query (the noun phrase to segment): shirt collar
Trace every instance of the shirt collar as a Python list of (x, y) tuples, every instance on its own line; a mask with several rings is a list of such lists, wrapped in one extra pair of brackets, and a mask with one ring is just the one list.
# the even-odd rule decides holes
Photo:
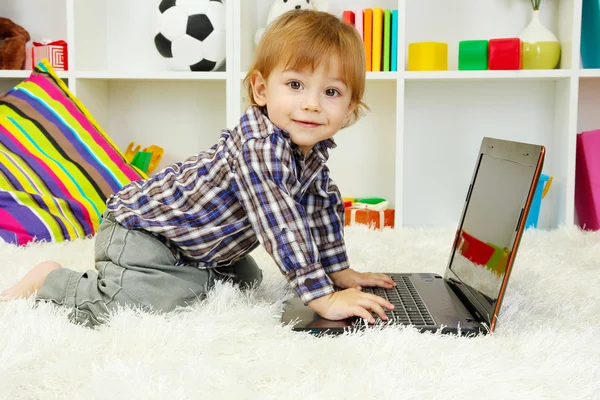
[[(285, 138), (289, 140), (291, 146), (294, 151), (299, 149), (297, 145), (291, 141), (291, 138), (288, 132), (278, 127), (268, 118), (268, 114), (265, 107), (262, 107), (251, 105), (247, 110), (246, 114), (257, 121), (261, 129), (265, 129), (269, 132), (280, 132)], [(329, 157), (329, 150), (338, 147), (333, 138), (329, 138), (317, 143), (309, 155), (315, 153), (321, 159), (323, 163), (327, 161)]]

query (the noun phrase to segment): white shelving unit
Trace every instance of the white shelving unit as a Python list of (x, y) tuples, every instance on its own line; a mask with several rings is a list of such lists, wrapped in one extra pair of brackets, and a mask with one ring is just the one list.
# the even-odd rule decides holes
[[(340, 16), (344, 9), (379, 7), (400, 10), (398, 65), (405, 67), (408, 43), (418, 41), (443, 41), (449, 43), (449, 72), (367, 72), (366, 101), (372, 111), (354, 126), (340, 132), (336, 137), (338, 148), (332, 151), (329, 166), (345, 197), (375, 196), (388, 198), (396, 210), (396, 226), (432, 225), (456, 227), (481, 138), (487, 136), (544, 144), (548, 149), (544, 172), (554, 177), (552, 188), (543, 202), (539, 228), (550, 228), (575, 222), (574, 195), (576, 134), (581, 131), (600, 127), (600, 114), (596, 112), (600, 90), (600, 70), (581, 70), (579, 52), (581, 16), (581, 0), (542, 0), (541, 20), (561, 41), (562, 53), (560, 69), (533, 71), (457, 71), (458, 42), (462, 40), (516, 37), (529, 21), (531, 8), (528, 0), (500, 1), (461, 0), (457, 1), (425, 0), (329, 0), (329, 12)], [(254, 32), (265, 23), (271, 0), (227, 0), (227, 62), (222, 71), (203, 73), (170, 71), (153, 44), (153, 26), (158, 0), (3, 0), (0, 4), (0, 13), (27, 28), (36, 42), (43, 39), (66, 39), (69, 44), (70, 70), (59, 74), (122, 149), (131, 141), (145, 145), (155, 144), (166, 148), (161, 167), (184, 158), (213, 145), (223, 127), (233, 127), (248, 103), (242, 81), (254, 55)], [(0, 90), (7, 90), (29, 75), (29, 71), (0, 71)]]

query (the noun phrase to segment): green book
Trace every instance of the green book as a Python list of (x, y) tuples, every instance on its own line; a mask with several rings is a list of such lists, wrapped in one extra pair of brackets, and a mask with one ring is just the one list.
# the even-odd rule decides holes
[(390, 71), (391, 69), (390, 65), (391, 43), (391, 11), (388, 9), (384, 9), (384, 20), (383, 33), (384, 37), (383, 44), (383, 66), (382, 71)]

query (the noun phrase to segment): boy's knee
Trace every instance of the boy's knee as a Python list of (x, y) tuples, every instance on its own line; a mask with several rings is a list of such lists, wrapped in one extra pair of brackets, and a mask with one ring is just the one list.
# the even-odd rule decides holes
[(46, 261), (39, 264), (35, 267), (39, 272), (39, 273), (45, 275), (43, 276), (47, 276), (51, 271), (62, 268), (62, 267), (59, 263), (52, 261)]
[(36, 283), (36, 289), (39, 290), (47, 277), (52, 271), (62, 268), (62, 267), (59, 263), (52, 261), (46, 261), (39, 264), (34, 267), (36, 276), (37, 276)]
[(234, 282), (242, 287), (256, 287), (260, 285), (262, 281), (263, 277), (263, 272), (258, 266), (254, 259), (249, 255), (248, 255), (238, 260), (234, 265), (234, 270), (236, 277), (234, 278)]

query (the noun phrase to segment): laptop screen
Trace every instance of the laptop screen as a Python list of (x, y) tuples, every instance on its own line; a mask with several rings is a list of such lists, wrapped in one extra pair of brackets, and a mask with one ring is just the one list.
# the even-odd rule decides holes
[(471, 294), (470, 298), (473, 303), (478, 302), (478, 310), (483, 310), (485, 320), (490, 321), (500, 293), (505, 274), (508, 258), (514, 249), (521, 213), (525, 206), (536, 170), (539, 153), (530, 154), (517, 148), (515, 152), (520, 152), (515, 159), (508, 159), (493, 151), (489, 155), (484, 151), (480, 155), (463, 213), (464, 217), (457, 233), (456, 245), (451, 255), (446, 278), (461, 282)]

